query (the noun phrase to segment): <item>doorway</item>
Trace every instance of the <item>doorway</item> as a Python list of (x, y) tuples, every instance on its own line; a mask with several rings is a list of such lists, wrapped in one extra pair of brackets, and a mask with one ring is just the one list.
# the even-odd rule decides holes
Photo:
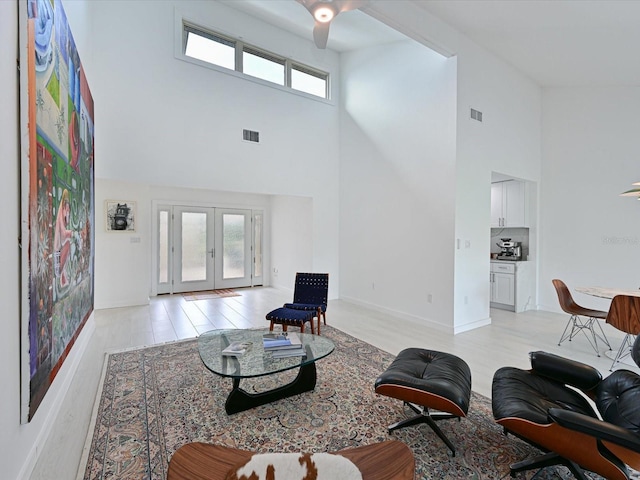
[(262, 285), (263, 236), (263, 212), (255, 210), (177, 205), (158, 205), (156, 215), (156, 260), (154, 265), (156, 293), (178, 293)]

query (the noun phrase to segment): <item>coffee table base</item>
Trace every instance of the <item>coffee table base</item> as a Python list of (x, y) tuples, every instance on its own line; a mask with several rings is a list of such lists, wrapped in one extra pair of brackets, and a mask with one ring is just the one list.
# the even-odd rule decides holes
[(308, 364), (301, 366), (297, 376), (293, 381), (286, 385), (267, 391), (255, 394), (247, 392), (239, 387), (240, 379), (233, 379), (233, 388), (226, 400), (225, 405), (226, 414), (234, 414), (259, 406), (306, 392), (314, 389), (316, 384), (317, 378), (315, 362)]

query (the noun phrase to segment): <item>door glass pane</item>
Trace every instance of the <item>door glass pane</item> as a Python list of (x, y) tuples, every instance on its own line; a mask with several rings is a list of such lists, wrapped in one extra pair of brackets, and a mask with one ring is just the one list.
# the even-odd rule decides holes
[(182, 212), (182, 265), (181, 278), (183, 282), (188, 281), (201, 281), (206, 280), (207, 244), (207, 213)]
[(161, 284), (166, 284), (169, 280), (169, 211), (159, 211), (159, 256), (158, 275), (159, 273), (158, 282)]
[(262, 259), (263, 255), (262, 248), (263, 250), (262, 243), (263, 215), (261, 214), (256, 214), (254, 217), (254, 261), (253, 268), (254, 266), (253, 275), (255, 279), (262, 277)]
[(244, 229), (245, 221), (245, 216), (236, 214), (223, 214), (223, 279), (240, 278), (244, 278), (245, 258), (245, 248), (244, 243), (245, 233)]

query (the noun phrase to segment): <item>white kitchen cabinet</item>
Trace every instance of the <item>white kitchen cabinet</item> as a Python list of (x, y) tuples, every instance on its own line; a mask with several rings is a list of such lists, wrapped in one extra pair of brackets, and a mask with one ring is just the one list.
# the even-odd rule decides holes
[(504, 305), (515, 306), (515, 263), (503, 263), (501, 264), (492, 262), (491, 267), (491, 302)]
[(492, 302), (506, 305), (515, 306), (515, 274), (493, 273), (492, 294)]
[(528, 227), (527, 210), (527, 187), (526, 182), (517, 180), (509, 180), (491, 184), (491, 228), (512, 227)]
[(490, 265), (490, 306), (493, 308), (499, 308), (517, 312), (522, 312), (529, 309), (533, 309), (534, 298), (535, 294), (535, 273), (533, 262), (521, 261), (516, 262), (504, 261), (492, 261)]

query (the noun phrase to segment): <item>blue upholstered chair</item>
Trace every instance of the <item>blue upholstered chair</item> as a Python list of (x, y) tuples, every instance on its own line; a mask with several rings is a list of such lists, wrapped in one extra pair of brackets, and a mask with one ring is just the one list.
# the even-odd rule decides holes
[(274, 324), (282, 324), (285, 331), (287, 325), (298, 326), (304, 332), (304, 325), (307, 321), (311, 321), (311, 327), (312, 333), (315, 333), (313, 319), (317, 317), (317, 333), (320, 334), (320, 317), (326, 325), (326, 314), (328, 299), (328, 285), (329, 275), (325, 273), (303, 273), (297, 272), (295, 281), (293, 302), (284, 304), (283, 307), (277, 309), (270, 312), (266, 315), (266, 319), (270, 321), (270, 330), (273, 330)]
[[(311, 310), (313, 311), (322, 315), (323, 322), (326, 326), (326, 317), (329, 275), (325, 273), (297, 273), (294, 290), (294, 298), (292, 303), (285, 303), (283, 307), (299, 310)], [(320, 319), (318, 316), (318, 324)]]

